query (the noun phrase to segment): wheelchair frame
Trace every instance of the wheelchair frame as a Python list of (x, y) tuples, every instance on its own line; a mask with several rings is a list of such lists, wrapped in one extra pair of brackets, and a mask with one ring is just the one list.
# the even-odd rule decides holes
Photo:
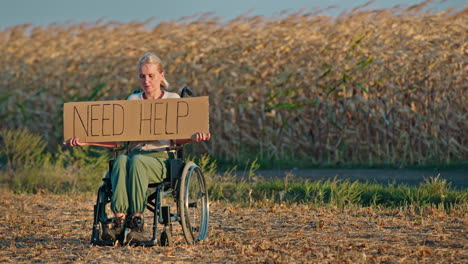
[[(173, 242), (172, 235), (172, 222), (180, 222), (185, 239), (190, 245), (206, 239), (208, 234), (209, 222), (209, 203), (207, 190), (204, 176), (200, 167), (193, 162), (188, 162), (184, 161), (182, 147), (178, 146), (170, 149), (176, 152), (176, 159), (169, 159), (168, 176), (163, 182), (155, 184), (149, 184), (148, 189), (153, 191), (147, 196), (147, 209), (153, 213), (152, 235), (151, 240), (131, 243), (137, 245), (152, 246), (156, 245), (167, 246), (172, 246)], [(112, 187), (110, 179), (110, 172), (112, 171), (113, 159), (109, 163), (109, 170), (107, 174), (103, 179), (103, 183), (98, 190), (97, 200), (94, 209), (94, 213), (93, 228), (91, 238), (91, 244), (96, 245), (113, 245), (117, 242), (101, 240), (101, 236), (104, 230), (114, 223), (115, 218), (109, 208), (112, 195)], [(166, 195), (172, 195), (177, 208), (177, 213), (171, 213), (171, 206), (163, 206), (162, 201)], [(193, 95), (192, 91), (185, 86), (182, 90), (181, 97), (184, 97), (185, 93)], [(163, 229), (158, 240), (158, 223), (163, 225)], [(124, 236), (119, 242), (125, 244), (128, 230), (126, 228)], [(118, 152), (120, 149), (114, 149), (116, 158)]]

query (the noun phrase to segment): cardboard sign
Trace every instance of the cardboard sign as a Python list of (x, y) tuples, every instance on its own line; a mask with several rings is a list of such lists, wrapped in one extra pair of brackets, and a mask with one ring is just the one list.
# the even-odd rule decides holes
[(64, 140), (66, 141), (73, 137), (79, 137), (81, 142), (107, 142), (164, 140), (173, 139), (187, 139), (197, 132), (209, 133), (209, 107), (208, 96), (203, 97), (198, 97), (179, 99), (139, 100), (99, 101), (89, 102), (76, 102), (64, 104)]

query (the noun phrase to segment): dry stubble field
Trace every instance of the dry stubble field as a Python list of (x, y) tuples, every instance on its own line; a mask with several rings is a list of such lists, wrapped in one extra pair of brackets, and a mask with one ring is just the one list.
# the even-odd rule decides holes
[(287, 205), (276, 204), (246, 208), (231, 204), (211, 203), (211, 226), (209, 239), (198, 245), (190, 246), (184, 243), (180, 234), (175, 239), (176, 246), (168, 248), (155, 247), (149, 248), (123, 246), (115, 247), (96, 247), (89, 244), (93, 203), (94, 199), (93, 195), (80, 195), (76, 197), (46, 194), (30, 195), (16, 195), (3, 190), (0, 204), (0, 262), (11, 263), (25, 262), (42, 263), (58, 262), (63, 263), (133, 263), (162, 262), (255, 263), (415, 263), (467, 263), (468, 259), (467, 247), (468, 239), (466, 228), (468, 224), (466, 210), (454, 210), (449, 214), (433, 208), (424, 208), (423, 213), (417, 213), (410, 207), (406, 209), (384, 209), (360, 208), (339, 210), (335, 208), (316, 208), (306, 205)]

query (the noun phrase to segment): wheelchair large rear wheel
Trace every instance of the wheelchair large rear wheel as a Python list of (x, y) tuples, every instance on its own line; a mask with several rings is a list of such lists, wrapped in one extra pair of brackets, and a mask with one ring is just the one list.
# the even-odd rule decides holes
[(192, 162), (188, 162), (185, 166), (182, 175), (180, 179), (179, 200), (178, 206), (181, 219), (181, 224), (186, 241), (190, 244), (196, 243), (205, 239), (208, 233), (209, 215), (209, 208), (208, 193), (203, 174), (199, 166)]
[(114, 220), (112, 211), (110, 207), (110, 198), (112, 194), (110, 187), (110, 183), (105, 183), (99, 187), (96, 204), (94, 207), (94, 214), (93, 229), (92, 233), (91, 242), (94, 245), (106, 245), (113, 244), (113, 242), (107, 241), (103, 241), (101, 237), (102, 233), (106, 230), (113, 221)]

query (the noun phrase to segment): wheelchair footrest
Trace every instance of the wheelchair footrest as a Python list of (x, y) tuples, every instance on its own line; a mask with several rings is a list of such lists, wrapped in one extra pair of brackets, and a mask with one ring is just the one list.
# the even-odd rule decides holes
[(116, 242), (112, 241), (98, 240), (96, 241), (92, 241), (92, 244), (98, 246), (114, 246)]
[(132, 242), (128, 243), (133, 246), (154, 246), (158, 245), (157, 241), (149, 240), (147, 241)]
[[(123, 243), (117, 241), (117, 242), (112, 241), (96, 240), (98, 241), (94, 241), (90, 244), (97, 246), (114, 246), (119, 245), (123, 246), (126, 244), (121, 244)], [(154, 246), (158, 245), (158, 243), (157, 241), (149, 240), (147, 241), (130, 242), (127, 244), (134, 246)]]

